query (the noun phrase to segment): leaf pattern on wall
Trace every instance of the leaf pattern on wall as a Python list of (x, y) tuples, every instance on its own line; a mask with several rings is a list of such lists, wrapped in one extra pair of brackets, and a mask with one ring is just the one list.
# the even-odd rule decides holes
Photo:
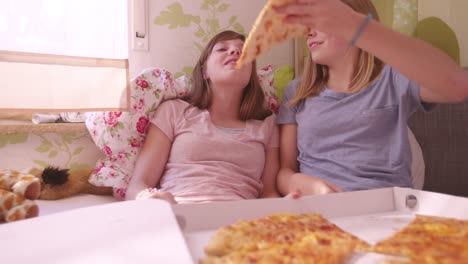
[(443, 51), (447, 54), (458, 64), (460, 64), (460, 48), (456, 33), (450, 28), (450, 26), (441, 19), (436, 17), (428, 17), (418, 22), (415, 31), (415, 37), (425, 41)]
[(182, 6), (179, 2), (175, 2), (167, 7), (167, 11), (162, 11), (159, 16), (155, 18), (154, 23), (158, 25), (168, 25), (172, 29), (179, 27), (188, 27), (194, 22), (200, 21), (200, 17), (198, 17), (184, 13)]
[[(193, 43), (200, 53), (201, 52), (209, 40), (219, 32), (230, 29), (245, 34), (244, 26), (238, 22), (238, 17), (234, 15), (230, 17), (226, 25), (221, 25), (219, 18), (221, 16), (230, 8), (230, 4), (226, 1), (214, 0), (203, 0), (200, 9), (205, 14), (201, 16), (197, 16), (192, 14), (188, 14), (184, 12), (182, 4), (179, 2), (175, 2), (166, 7), (167, 10), (161, 11), (159, 15), (154, 20), (154, 24), (162, 26), (167, 25), (169, 29), (188, 28), (186, 27), (194, 26), (196, 30), (194, 35), (198, 41), (194, 41)], [(186, 74), (190, 76), (192, 74), (193, 66), (186, 66), (180, 71), (175, 73), (175, 78)]]
[(40, 138), (40, 145), (35, 148), (35, 151), (47, 156), (47, 160), (32, 160), (35, 164), (41, 167), (49, 166), (52, 159), (58, 156), (65, 157), (65, 163), (63, 164), (64, 168), (76, 169), (79, 168), (88, 168), (93, 167), (88, 164), (79, 163), (75, 160), (82, 152), (86, 148), (79, 144), (73, 144), (77, 141), (84, 139), (89, 139), (92, 143), (92, 141), (89, 137), (88, 133), (72, 133), (58, 134), (53, 137), (48, 137), (43, 134), (39, 133), (32, 133), (36, 136)]
[(442, 50), (451, 57), (458, 63), (460, 63), (460, 49), (457, 35), (449, 25), (441, 19), (436, 17), (428, 17), (419, 22), (419, 4), (418, 0), (390, 0), (386, 1), (376, 0), (372, 0), (384, 24), (391, 25), (393, 29), (401, 33), (421, 39)]
[[(93, 168), (96, 162), (102, 155), (88, 132), (84, 130), (76, 131), (72, 129), (69, 131), (36, 131), (32, 128), (30, 132), (4, 133), (0, 133), (0, 168), (21, 170), (32, 167), (37, 167), (42, 168), (48, 166), (57, 166), (63, 168), (76, 169)], [(63, 124), (64, 127), (69, 124)]]
[(21, 144), (27, 141), (29, 135), (26, 133), (18, 133), (16, 134), (0, 134), (0, 149), (8, 145), (13, 144)]
[(376, 8), (380, 18), (380, 22), (389, 27), (393, 27), (393, 19), (394, 1), (396, 0), (372, 0), (372, 2), (375, 7)]
[(413, 35), (415, 31), (416, 26), (418, 22), (418, 0), (395, 0), (394, 7), (393, 28), (401, 33), (408, 35)]

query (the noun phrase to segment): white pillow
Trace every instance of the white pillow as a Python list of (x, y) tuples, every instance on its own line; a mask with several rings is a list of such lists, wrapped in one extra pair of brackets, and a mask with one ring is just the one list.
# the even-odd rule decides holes
[(411, 169), (413, 188), (421, 190), (422, 189), (424, 184), (425, 170), (425, 164), (421, 147), (420, 146), (410, 128), (408, 126), (408, 136), (411, 150), (412, 154), (412, 165)]

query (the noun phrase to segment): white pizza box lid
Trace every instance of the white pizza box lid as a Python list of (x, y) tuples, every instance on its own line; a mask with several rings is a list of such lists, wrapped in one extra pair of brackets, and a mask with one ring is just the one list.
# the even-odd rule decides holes
[(0, 263), (10, 264), (25, 263), (70, 264), (97, 263), (102, 264), (153, 263), (190, 263), (192, 260), (177, 222), (173, 214), (170, 204), (161, 200), (139, 200), (110, 203), (103, 205), (99, 205), (57, 213), (0, 225)]
[[(326, 195), (303, 197), (297, 200), (286, 198), (247, 200), (236, 202), (210, 203), (191, 205), (177, 205), (173, 208), (184, 235), (193, 259), (193, 263), (197, 263), (204, 255), (203, 250), (212, 235), (219, 227), (231, 224), (239, 220), (254, 219), (276, 213), (319, 213), (343, 229), (372, 244), (387, 238), (406, 225), (418, 214), (449, 217), (468, 220), (468, 199), (466, 198), (406, 188), (396, 187), (363, 191), (338, 193)], [(389, 256), (368, 253), (366, 254), (356, 254), (348, 263), (380, 263)]]
[[(320, 213), (344, 229), (371, 243), (374, 243), (389, 236), (409, 222), (417, 214), (423, 214), (468, 219), (468, 198), (403, 188), (386, 188), (374, 190), (305, 197), (295, 200), (288, 198), (278, 198), (170, 206), (167, 202), (159, 200), (146, 200), (119, 202), (82, 208), (0, 225), (0, 243), (2, 263), (111, 263), (115, 264), (128, 263), (197, 263), (203, 255), (203, 248), (217, 228), (242, 219), (251, 219), (281, 212), (302, 213)], [(355, 263), (375, 263), (379, 256), (353, 257)]]

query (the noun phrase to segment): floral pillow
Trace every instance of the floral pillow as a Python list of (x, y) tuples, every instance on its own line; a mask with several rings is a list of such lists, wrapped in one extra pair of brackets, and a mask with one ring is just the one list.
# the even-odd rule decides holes
[[(174, 78), (170, 72), (157, 68), (143, 70), (144, 71), (131, 81), (131, 107), (129, 112), (96, 112), (87, 114), (86, 125), (96, 145), (100, 148), (104, 155), (102, 159), (98, 160), (95, 168), (89, 179), (90, 183), (97, 186), (114, 187), (114, 196), (124, 200), (125, 194), (136, 159), (144, 142), (149, 121), (149, 113), (153, 111), (165, 100), (177, 98), (186, 95), (191, 87), (191, 79), (186, 76)], [(274, 86), (274, 72), (272, 66), (268, 66), (258, 71), (260, 82), (265, 94), (266, 102), (271, 110), (276, 113), (279, 107), (278, 100)]]

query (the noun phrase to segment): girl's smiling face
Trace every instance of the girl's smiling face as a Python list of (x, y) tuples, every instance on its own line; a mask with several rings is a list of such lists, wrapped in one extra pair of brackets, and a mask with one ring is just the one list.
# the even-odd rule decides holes
[(339, 36), (329, 35), (325, 33), (315, 30), (311, 30), (308, 35), (307, 39), (307, 43), (312, 60), (317, 64), (326, 65), (330, 66), (339, 61), (341, 61), (340, 59), (345, 56), (348, 50), (349, 46), (345, 39)]

